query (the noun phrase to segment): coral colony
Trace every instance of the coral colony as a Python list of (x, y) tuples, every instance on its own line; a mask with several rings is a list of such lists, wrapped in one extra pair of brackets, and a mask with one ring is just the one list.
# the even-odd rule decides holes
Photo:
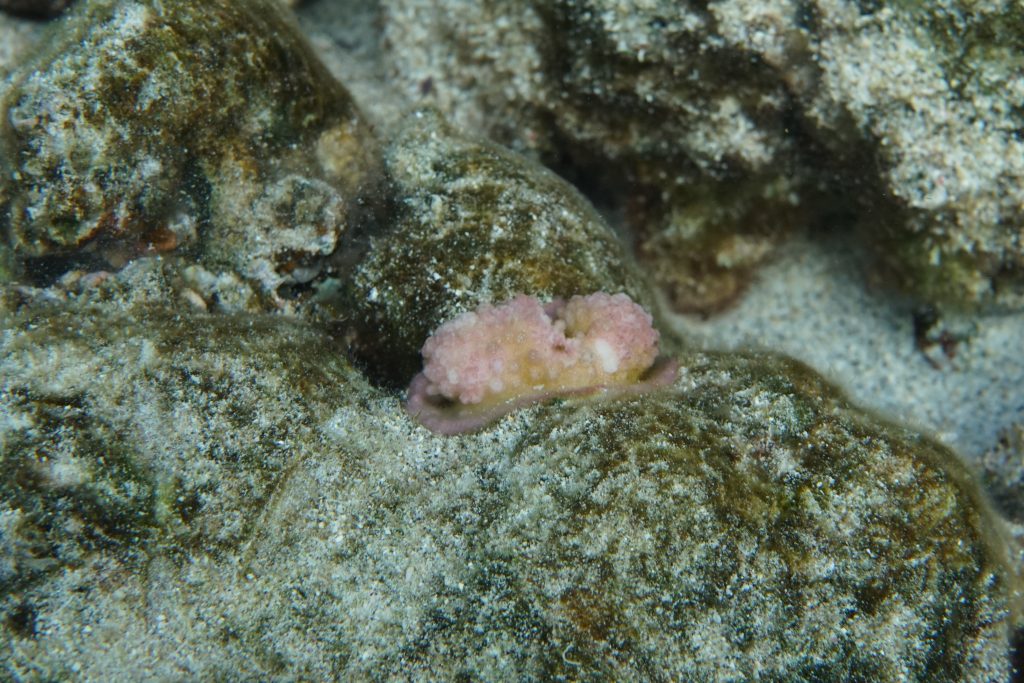
[(677, 368), (672, 361), (657, 362), (659, 333), (653, 328), (650, 314), (625, 294), (597, 293), (544, 303), (532, 296), (519, 295), (503, 305), (484, 305), (442, 324), (427, 340), (422, 349), (425, 369), (411, 381), (406, 409), (419, 422), (436, 433), (453, 434), (475, 430), (520, 407), (558, 396), (635, 393), (673, 382)]

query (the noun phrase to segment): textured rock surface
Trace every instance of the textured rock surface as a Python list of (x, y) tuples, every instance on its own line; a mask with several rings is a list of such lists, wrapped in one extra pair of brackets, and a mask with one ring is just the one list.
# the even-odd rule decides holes
[(1005, 678), (1012, 579), (994, 520), (956, 460), (929, 441), (851, 411), (813, 372), (769, 357), (690, 355), (678, 384), (661, 393), (610, 403), (559, 403), (528, 410), (475, 437), (437, 438), (409, 422), (394, 395), (371, 388), (344, 360), (334, 342), (311, 325), (280, 317), (185, 314), (138, 301), (128, 306), (93, 295), (60, 303), (7, 292), (4, 313), (0, 438), (5, 475), (0, 490), (2, 649), (0, 668), (8, 676), (116, 678), (126, 669), (153, 678), (359, 678), (395, 675), (419, 678), (652, 678), (831, 680), (997, 680)]
[(392, 228), (373, 240), (363, 259), (357, 264), (347, 288), (346, 304), (356, 309), (355, 322), (362, 335), (357, 342), (373, 365), (404, 384), (418, 368), (420, 346), (436, 326), (486, 301), (497, 303), (511, 299), (516, 293), (528, 293), (544, 300), (597, 291), (625, 292), (648, 309), (652, 309), (650, 293), (616, 234), (572, 186), (537, 164), (490, 143), (458, 135), (432, 111), (412, 112), (385, 150), (387, 168), (394, 184), (395, 205)]
[[(726, 304), (739, 293), (751, 271), (792, 226), (790, 219), (804, 183), (794, 138), (789, 133), (790, 105), (784, 80), (770, 65), (741, 54), (714, 34), (713, 20), (693, 3), (556, 2), (552, 3), (438, 3), (416, 0), (389, 0), (383, 3), (391, 60), (412, 96), (438, 103), (454, 119), (516, 148), (533, 150), (551, 164), (573, 166), (604, 194), (627, 206), (625, 219), (642, 236), (640, 253), (657, 264), (655, 275), (681, 309), (711, 310)], [(450, 31), (448, 16), (460, 16), (460, 31)]]
[[(434, 101), (462, 123), (559, 163), (567, 161), (607, 176), (604, 181), (645, 206), (638, 218), (642, 252), (656, 263), (657, 275), (681, 308), (712, 308), (729, 300), (792, 222), (797, 203), (826, 223), (854, 220), (908, 289), (927, 301), (958, 305), (997, 304), (1019, 307), (1024, 253), (1016, 236), (1024, 222), (1024, 169), (1021, 38), (1024, 33), (1024, 9), (1009, 0), (981, 3), (950, 0), (928, 3), (775, 0), (698, 2), (596, 0), (547, 3), (478, 3), (384, 0), (391, 61), (413, 97)], [(460, 17), (460, 31), (450, 31), (450, 16)], [(816, 199), (823, 188), (828, 202)]]
[(821, 67), (818, 86), (800, 95), (819, 136), (840, 158), (850, 154), (849, 139), (860, 139), (868, 158), (876, 161), (877, 177), (854, 171), (865, 182), (876, 184), (881, 196), (865, 193), (858, 198), (868, 204), (866, 238), (876, 242), (911, 290), (932, 302), (958, 304), (994, 303), (1020, 308), (1024, 253), (1018, 235), (1024, 223), (1024, 142), (1021, 138), (1024, 114), (1018, 103), (1024, 98), (1024, 60), (1021, 49), (1024, 32), (1024, 9), (1018, 2), (969, 2), (947, 0), (931, 3), (879, 3), (860, 13), (850, 3), (822, 2), (809, 30), (816, 36), (814, 52)]
[[(474, 436), (439, 438), (412, 423), (384, 378), (405, 386), (426, 333), (455, 313), (523, 291), (544, 297), (623, 289), (650, 308), (646, 276), (687, 273), (680, 290), (723, 296), (770, 250), (785, 215), (816, 211), (808, 168), (850, 196), (837, 211), (889, 190), (885, 174), (905, 152), (872, 138), (890, 109), (865, 109), (868, 127), (842, 111), (857, 81), (798, 68), (824, 37), (877, 39), (898, 22), (937, 16), (929, 5), (901, 4), (907, 15), (864, 3), (810, 3), (764, 2), (671, 6), (705, 25), (660, 20), (656, 5), (543, 3), (506, 17), (485, 3), (421, 5), (415, 40), (462, 41), (449, 73), (480, 63), (458, 90), (436, 75), (406, 82), (454, 113), (454, 127), (431, 112), (402, 116), (384, 68), (360, 71), (386, 145), (388, 219), (352, 245), (351, 189), (376, 176), (373, 144), (355, 110), (278, 14), (259, 4), (85, 2), (93, 32), (74, 22), (7, 83), (6, 155), (27, 139), (63, 144), (88, 131), (115, 132), (110, 170), (149, 168), (130, 141), (171, 143), (157, 159), (175, 172), (136, 201), (161, 220), (113, 225), (85, 241), (48, 213), (12, 215), (3, 232), (15, 251), (0, 249), (0, 292), (0, 654), (0, 679), (373, 679), (1006, 680), (1010, 634), (1018, 620), (1018, 552), (958, 461), (935, 443), (855, 409), (808, 368), (766, 355), (689, 353), (667, 334), (662, 342), (685, 366), (672, 388), (604, 403), (557, 400), (518, 412)], [(210, 50), (160, 50), (150, 73), (160, 77), (164, 54), (234, 67), (217, 78), (184, 69), (181, 96), (147, 126), (127, 108), (103, 110), (107, 127), (33, 128), (29, 117), (82, 98), (70, 68), (142, 55), (161, 25), (148, 20), (159, 3)], [(594, 185), (646, 250), (665, 255), (644, 274), (630, 264), (620, 239), (570, 185), (520, 157), (457, 130), (460, 122), (538, 153)], [(92, 162), (42, 146), (61, 176), (35, 168), (36, 195), (9, 173), (36, 163), (28, 156), (5, 158), (4, 202), (51, 212), (44, 200)], [(998, 503), (1019, 522), (1019, 445), (1013, 432), (990, 456)], [(528, 99), (531, 92), (556, 93), (517, 62), (500, 60), (507, 54), (565, 66), (564, 107)], [(142, 185), (115, 173), (68, 195), (105, 206)], [(365, 13), (347, 33), (317, 39), (319, 49), (378, 39)], [(531, 52), (532, 28), (559, 21), (546, 46), (571, 45), (578, 55)], [(895, 200), (873, 208), (884, 235), (907, 235)], [(688, 83), (669, 56), (687, 49), (702, 83)], [(719, 67), (737, 71), (736, 104), (712, 81)], [(299, 291), (301, 319), (262, 313)], [(432, 34), (444, 13), (477, 42)], [(690, 116), (651, 132), (661, 102)], [(146, 77), (113, 88), (132, 97), (161, 82)], [(715, 261), (695, 257), (683, 270), (660, 270), (687, 257), (693, 244)], [(784, 315), (770, 323), (813, 345), (813, 330), (786, 329)], [(586, 73), (587, 60), (616, 55), (608, 71)], [(536, 129), (520, 127), (519, 102), (538, 115)], [(978, 16), (1013, 16), (999, 4), (974, 6)], [(465, 100), (490, 92), (476, 121)], [(389, 35), (395, 35), (397, 1), (386, 3)], [(752, 78), (736, 54), (761, 59)], [(758, 86), (791, 99), (757, 101)], [(793, 130), (821, 145), (792, 147)], [(940, 34), (924, 19), (914, 40)], [(148, 38), (114, 45), (134, 27)], [(680, 40), (644, 47), (659, 32)], [(563, 112), (580, 130), (558, 128)], [(487, 21), (458, 22), (464, 11)]]
[(21, 258), (71, 259), (94, 268), (116, 266), (141, 253), (182, 249), (213, 268), (230, 270), (252, 280), (273, 297), (282, 284), (302, 284), (317, 275), (324, 259), (336, 251), (359, 214), (359, 195), (377, 182), (373, 139), (347, 93), (320, 64), (277, 2), (124, 2), (92, 0), (52, 28), (54, 32), (14, 75), (3, 99), (1, 197), (9, 217), (9, 239)]

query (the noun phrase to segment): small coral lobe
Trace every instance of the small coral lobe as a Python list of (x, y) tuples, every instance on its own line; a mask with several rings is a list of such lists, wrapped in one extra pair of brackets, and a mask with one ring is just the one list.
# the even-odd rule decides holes
[(556, 299), (545, 304), (535, 297), (520, 295), (500, 305), (485, 304), (442, 325), (423, 344), (424, 371), (414, 378), (408, 392), (407, 411), (431, 431), (448, 435), (477, 429), (515, 409), (557, 396), (615, 395), (631, 393), (673, 382), (676, 367), (670, 361), (657, 362), (659, 333), (653, 328), (651, 315), (626, 295), (599, 292), (585, 296), (573, 296), (567, 301)]

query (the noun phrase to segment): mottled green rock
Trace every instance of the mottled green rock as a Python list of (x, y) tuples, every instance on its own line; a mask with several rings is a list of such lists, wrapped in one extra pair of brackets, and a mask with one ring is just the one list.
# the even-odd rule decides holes
[[(690, 354), (677, 384), (654, 394), (606, 403), (557, 401), (518, 413), (477, 435), (435, 437), (408, 420), (394, 394), (372, 388), (342, 357), (337, 341), (308, 322), (266, 315), (213, 315), (149, 303), (20, 289), (0, 297), (0, 451), (5, 474), (0, 487), (0, 675), (11, 678), (115, 680), (129, 671), (138, 678), (359, 680), (395, 677), (428, 680), (863, 680), (992, 681), (1008, 677), (1007, 649), (1017, 584), (996, 519), (955, 457), (932, 442), (856, 411), (806, 367), (767, 356)], [(166, 267), (144, 258), (132, 266), (147, 271), (155, 293)], [(117, 289), (109, 280), (90, 291)]]
[(484, 302), (503, 302), (522, 292), (546, 300), (599, 291), (626, 293), (652, 310), (650, 293), (619, 239), (589, 203), (566, 182), (534, 162), (491, 143), (458, 135), (432, 111), (414, 111), (386, 149), (386, 162), (393, 181), (396, 206), (391, 229), (375, 239), (353, 273), (345, 302), (360, 333), (356, 344), (375, 369), (404, 384), (419, 367), (419, 348), (430, 333), (441, 323)]
[(280, 2), (274, 0), (194, 2), (187, 0), (85, 0), (51, 34), (14, 74), (2, 100), (3, 127), (0, 131), (0, 198), (8, 211), (8, 238), (20, 258), (66, 258), (93, 267), (116, 267), (139, 254), (179, 249), (214, 268), (234, 270), (272, 293), (282, 284), (303, 283), (317, 275), (324, 259), (335, 251), (358, 218), (360, 195), (373, 189), (378, 176), (374, 140), (347, 92), (316, 59)]
[[(35, 305), (29, 314), (5, 318), (5, 363), (36, 380), (18, 384), (4, 382), (5, 424), (3, 439), (3, 498), (52, 536), (74, 531), (68, 539), (51, 539), (50, 546), (121, 547), (136, 553), (155, 543), (170, 549), (198, 532), (178, 517), (202, 512), (203, 545), (211, 549), (221, 543), (236, 544), (247, 532), (301, 439), (293, 435), (308, 428), (299, 416), (303, 397), (331, 395), (343, 406), (340, 393), (348, 383), (364, 386), (330, 338), (280, 318), (217, 316), (137, 302), (146, 316), (117, 314), (110, 304), (85, 304), (62, 325), (68, 304)], [(59, 554), (53, 557), (53, 569), (73, 561)], [(55, 515), (64, 515), (63, 526), (49, 527)], [(137, 401), (136, 410), (123, 410), (123, 400)], [(47, 378), (44, 367), (56, 373)]]
[(530, 519), (507, 515), (490, 534), (501, 541), (502, 559), (519, 568), (522, 584), (538, 587), (536, 602), (560, 617), (560, 643), (579, 666), (562, 666), (565, 673), (592, 671), (613, 679), (660, 677), (685, 680), (1006, 680), (1009, 620), (1018, 587), (996, 522), (968, 472), (950, 452), (907, 430), (885, 426), (851, 408), (817, 374), (793, 362), (758, 356), (687, 356), (677, 390), (613, 405), (597, 405), (537, 422), (517, 451), (517, 464), (526, 471), (558, 471), (559, 477), (521, 477), (528, 484), (510, 510), (532, 507)]
[(1024, 300), (1024, 247), (1018, 237), (1024, 225), (1024, 112), (1018, 104), (1024, 97), (1024, 5), (1007, 0), (983, 3), (960, 0), (933, 2), (874, 2), (858, 10), (855, 3), (821, 2), (807, 29), (817, 37), (815, 51), (820, 69), (816, 87), (802, 94), (803, 104), (820, 140), (839, 155), (851, 155), (851, 139), (868, 148), (864, 166), (853, 169), (852, 184), (875, 189), (880, 196), (862, 195), (865, 236), (899, 274), (903, 284), (923, 299), (955, 306), (990, 304), (1019, 308)]
[(15, 264), (12, 251), (5, 245), (0, 242), (0, 284), (6, 284), (13, 279), (16, 271), (16, 264)]
[[(784, 76), (771, 64), (716, 37), (713, 17), (700, 3), (591, 1), (447, 3), (447, 7), (418, 0), (387, 0), (383, 3), (390, 62), (413, 96), (439, 104), (452, 119), (516, 149), (530, 151), (555, 168), (567, 168), (602, 201), (621, 208), (622, 221), (637, 234), (638, 254), (680, 310), (714, 311), (737, 298), (756, 267), (794, 227), (794, 209), (809, 187), (800, 142), (791, 135), (791, 104)], [(460, 16), (460, 31), (449, 31), (448, 16)], [(736, 249), (737, 239), (744, 242), (742, 257)], [(413, 90), (426, 81), (430, 89)]]
[(665, 293), (673, 309), (680, 312), (710, 314), (726, 308), (742, 295), (757, 269), (774, 254), (781, 237), (789, 232), (788, 226), (796, 226), (811, 214), (807, 201), (801, 199), (796, 182), (786, 178), (777, 178), (771, 182), (733, 184), (716, 182), (695, 183), (635, 203), (628, 220), (636, 233), (636, 254), (657, 287)]
[(402, 79), (432, 76), (431, 88), (420, 91), (422, 96), (437, 101), (460, 121), (480, 127), (490, 136), (528, 149), (553, 150), (561, 146), (558, 137), (604, 158), (673, 171), (664, 180), (670, 183), (699, 169), (720, 176), (736, 170), (755, 171), (767, 169), (793, 144), (785, 133), (786, 86), (767, 64), (737, 60), (732, 47), (710, 40), (711, 17), (695, 3), (657, 2), (617, 2), (601, 0), (503, 3), (458, 3), (462, 28), (458, 32), (446, 29), (444, 5), (416, 0), (388, 0), (383, 3), (391, 60)]
[[(1024, 7), (1014, 0), (929, 2), (837, 0), (719, 0), (703, 2), (616, 0), (488, 2), (384, 0), (390, 63), (414, 98), (434, 102), (457, 121), (512, 146), (535, 151), (550, 164), (566, 166), (624, 207), (624, 218), (638, 233), (643, 256), (680, 307), (704, 311), (732, 298), (764, 257), (791, 228), (822, 224), (857, 231), (904, 288), (927, 302), (972, 307), (991, 305), (1020, 308), (1024, 302), (1024, 247), (1018, 237), (1024, 223), (1024, 112), (1019, 104), (1024, 98)], [(733, 237), (757, 248), (737, 262)], [(448, 17), (460, 16), (460, 31), (451, 31)], [(792, 214), (793, 204), (809, 210), (807, 216)], [(789, 183), (786, 193), (772, 190)]]

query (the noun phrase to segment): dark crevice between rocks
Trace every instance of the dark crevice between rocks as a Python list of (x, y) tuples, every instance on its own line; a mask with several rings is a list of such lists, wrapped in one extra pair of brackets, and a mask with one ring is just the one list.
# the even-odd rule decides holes
[(1012, 650), (1010, 659), (1011, 667), (1010, 683), (1020, 683), (1024, 682), (1024, 628), (1019, 628), (1014, 633), (1011, 640), (1011, 644)]
[(45, 20), (54, 18), (60, 15), (72, 4), (74, 0), (0, 0), (0, 10), (13, 16), (37, 20)]
[(55, 254), (25, 259), (20, 265), (17, 279), (22, 283), (30, 286), (44, 288), (54, 285), (67, 273), (77, 270), (92, 272), (100, 271), (110, 268), (105, 259), (97, 253), (88, 251), (80, 251), (72, 254)]
[(37, 610), (31, 603), (20, 601), (13, 605), (4, 617), (4, 621), (14, 634), (19, 637), (27, 639), (34, 638), (37, 634), (36, 622), (37, 620)]

